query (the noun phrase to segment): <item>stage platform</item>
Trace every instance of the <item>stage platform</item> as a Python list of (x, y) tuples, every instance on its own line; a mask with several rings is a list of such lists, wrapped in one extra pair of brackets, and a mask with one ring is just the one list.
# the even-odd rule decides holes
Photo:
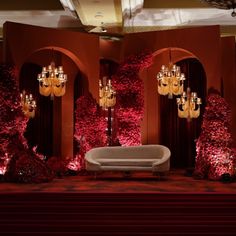
[(197, 180), (186, 175), (186, 170), (177, 169), (179, 170), (171, 170), (169, 174), (160, 178), (152, 175), (150, 172), (135, 172), (129, 177), (124, 177), (121, 172), (105, 172), (98, 174), (96, 180), (92, 174), (88, 174), (72, 176), (65, 176), (62, 178), (55, 178), (52, 182), (37, 184), (30, 184), (8, 183), (0, 182), (0, 193), (17, 193), (22, 192), (26, 193), (31, 192), (59, 192), (94, 193), (183, 193), (223, 193), (236, 194), (236, 181), (228, 183), (229, 182), (224, 183), (219, 181), (201, 180)]
[(48, 183), (38, 184), (28, 184), (0, 183), (0, 235), (20, 235), (25, 236), (34, 235), (38, 236), (45, 235), (70, 236), (74, 235), (119, 236), (129, 236), (140, 235), (144, 236), (163, 235), (236, 235), (236, 182), (225, 183), (202, 180), (195, 180), (191, 177), (185, 176), (182, 170), (172, 170), (169, 175), (161, 179), (154, 177), (149, 173), (135, 173), (131, 178), (125, 178), (119, 173), (104, 173), (95, 179), (91, 175), (75, 176), (67, 176)]

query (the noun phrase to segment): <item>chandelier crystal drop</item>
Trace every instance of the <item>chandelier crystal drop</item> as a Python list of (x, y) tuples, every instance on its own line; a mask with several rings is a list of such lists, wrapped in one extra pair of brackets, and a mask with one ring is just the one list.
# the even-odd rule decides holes
[(33, 98), (32, 94), (27, 95), (24, 89), (23, 91), (20, 95), (20, 104), (22, 108), (22, 111), (26, 117), (31, 118), (33, 118), (35, 116), (36, 102)]
[(171, 50), (170, 48), (169, 53), (170, 61), (168, 66), (162, 65), (160, 72), (157, 74), (158, 86), (157, 85), (158, 93), (161, 95), (168, 95), (168, 98), (173, 98), (173, 95), (179, 95), (183, 93), (184, 84), (185, 76), (183, 72), (182, 74), (179, 66), (177, 66), (171, 62)]
[(99, 105), (104, 109), (108, 109), (106, 108), (113, 107), (116, 103), (116, 93), (112, 86), (110, 78), (108, 81), (107, 78), (108, 77), (103, 77), (103, 80), (99, 80)]
[(67, 76), (68, 75), (64, 74), (63, 68), (64, 67), (60, 66), (57, 68), (54, 61), (52, 61), (48, 67), (44, 67), (43, 66), (42, 71), (39, 75), (38, 73), (39, 89), (39, 93), (44, 96), (48, 96), (50, 95), (52, 99), (54, 96), (54, 95), (58, 97), (64, 95), (66, 90), (66, 86)]
[(177, 98), (178, 112), (178, 116), (181, 118), (187, 118), (188, 121), (192, 120), (190, 119), (199, 117), (200, 113), (201, 98), (198, 98), (196, 92), (191, 92), (190, 88), (188, 86), (187, 91), (188, 92), (183, 92), (183, 93), (180, 98)]

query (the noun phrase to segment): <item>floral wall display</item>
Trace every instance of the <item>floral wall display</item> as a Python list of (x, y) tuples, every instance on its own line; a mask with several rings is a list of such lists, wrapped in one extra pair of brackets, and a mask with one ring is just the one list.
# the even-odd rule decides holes
[(86, 152), (93, 148), (97, 147), (106, 146), (107, 142), (106, 127), (107, 129), (107, 122), (104, 116), (103, 116), (101, 108), (98, 105), (95, 99), (90, 95), (86, 96), (82, 96), (76, 100), (75, 119), (75, 131), (74, 136), (76, 145), (75, 149), (75, 158), (68, 163), (68, 169), (75, 171), (83, 170), (85, 167), (84, 160), (84, 156)]
[[(116, 90), (117, 98), (116, 104), (114, 109), (115, 119), (116, 133), (112, 135), (114, 145), (119, 144), (124, 146), (137, 145), (141, 145), (141, 137), (140, 122), (143, 117), (144, 108), (143, 87), (143, 81), (140, 79), (138, 74), (141, 69), (149, 66), (152, 61), (152, 54), (148, 53), (142, 53), (142, 54), (131, 56), (125, 60), (125, 62), (120, 65), (116, 74), (112, 76), (112, 84), (115, 90)], [(99, 147), (106, 146), (108, 141), (107, 138), (107, 122), (104, 113), (95, 100), (91, 95), (81, 97), (76, 101), (75, 120), (75, 132), (74, 136), (76, 145), (75, 156), (73, 160), (71, 160), (67, 166), (70, 170), (77, 171), (85, 169), (84, 156), (86, 152), (95, 147)]]
[(53, 177), (51, 171), (43, 160), (40, 160), (41, 156), (36, 153), (33, 149), (29, 150), (27, 143), (27, 141), (24, 136), (28, 120), (22, 113), (20, 103), (20, 92), (17, 83), (17, 79), (18, 73), (16, 67), (9, 65), (1, 64), (0, 67), (0, 138), (0, 175), (4, 176), (4, 179), (8, 181), (34, 183), (50, 181)]
[(116, 133), (115, 137), (122, 146), (141, 145), (141, 130), (140, 123), (143, 117), (144, 109), (144, 85), (142, 80), (140, 79), (139, 74), (140, 69), (143, 69), (151, 65), (152, 59), (152, 54), (147, 52), (131, 56), (126, 59), (119, 67), (116, 74), (112, 78), (112, 83), (117, 95), (117, 100), (114, 111), (116, 124)]
[(208, 96), (207, 101), (207, 105), (203, 117), (203, 121), (200, 135), (196, 142), (196, 150), (197, 154), (196, 159), (194, 176), (200, 178), (207, 178), (211, 180), (222, 180), (225, 178), (231, 178), (235, 176), (236, 158), (236, 153), (233, 147), (233, 142), (232, 137), (230, 132), (231, 116), (230, 109), (224, 98), (214, 92)]

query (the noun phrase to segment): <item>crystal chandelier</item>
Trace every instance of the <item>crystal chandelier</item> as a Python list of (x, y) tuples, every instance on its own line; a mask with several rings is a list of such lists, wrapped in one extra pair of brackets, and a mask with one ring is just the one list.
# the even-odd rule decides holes
[(207, 3), (207, 4), (216, 8), (228, 10), (233, 9), (233, 12), (231, 14), (232, 17), (235, 17), (236, 15), (235, 9), (236, 7), (236, 1), (234, 0), (202, 0), (202, 1)]
[(187, 92), (183, 92), (183, 93), (180, 98), (177, 98), (178, 112), (178, 116), (181, 118), (187, 118), (189, 122), (192, 119), (190, 118), (195, 118), (199, 117), (200, 113), (200, 110), (201, 98), (199, 98), (198, 99), (196, 91), (191, 93), (191, 91), (189, 87), (187, 88)]
[(103, 77), (103, 80), (99, 80), (99, 105), (104, 109), (106, 109), (112, 107), (116, 104), (116, 93), (112, 86), (110, 78), (107, 82), (107, 78), (105, 77)]
[(181, 73), (180, 67), (172, 63), (171, 58), (171, 49), (169, 49), (169, 64), (168, 66), (162, 65), (161, 70), (157, 75), (158, 85), (158, 93), (161, 95), (168, 95), (168, 98), (173, 98), (173, 95), (179, 95), (183, 93), (183, 88), (185, 77), (184, 73)]
[(25, 91), (25, 90), (22, 91), (24, 92), (20, 94), (20, 104), (22, 108), (22, 111), (26, 117), (31, 118), (33, 118), (35, 116), (36, 102), (33, 98), (32, 94), (27, 95)]
[(42, 71), (39, 75), (38, 73), (39, 89), (39, 93), (44, 96), (49, 96), (50, 94), (52, 99), (54, 96), (63, 96), (65, 93), (67, 77), (66, 73), (65, 75), (64, 73), (62, 65), (57, 68), (54, 61), (52, 61), (50, 65), (48, 67), (44, 67), (43, 66)]

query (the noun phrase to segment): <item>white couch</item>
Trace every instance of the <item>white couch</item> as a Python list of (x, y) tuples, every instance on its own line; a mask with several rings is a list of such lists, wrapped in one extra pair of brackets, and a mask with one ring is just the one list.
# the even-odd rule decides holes
[(161, 145), (143, 145), (139, 146), (131, 146), (125, 147), (121, 146), (103, 147), (94, 148), (90, 150), (85, 154), (85, 158), (86, 170), (98, 172), (99, 171), (122, 171), (126, 172), (137, 171), (151, 171), (155, 174), (169, 171), (170, 165), (170, 159), (171, 153), (169, 149), (165, 146)]

